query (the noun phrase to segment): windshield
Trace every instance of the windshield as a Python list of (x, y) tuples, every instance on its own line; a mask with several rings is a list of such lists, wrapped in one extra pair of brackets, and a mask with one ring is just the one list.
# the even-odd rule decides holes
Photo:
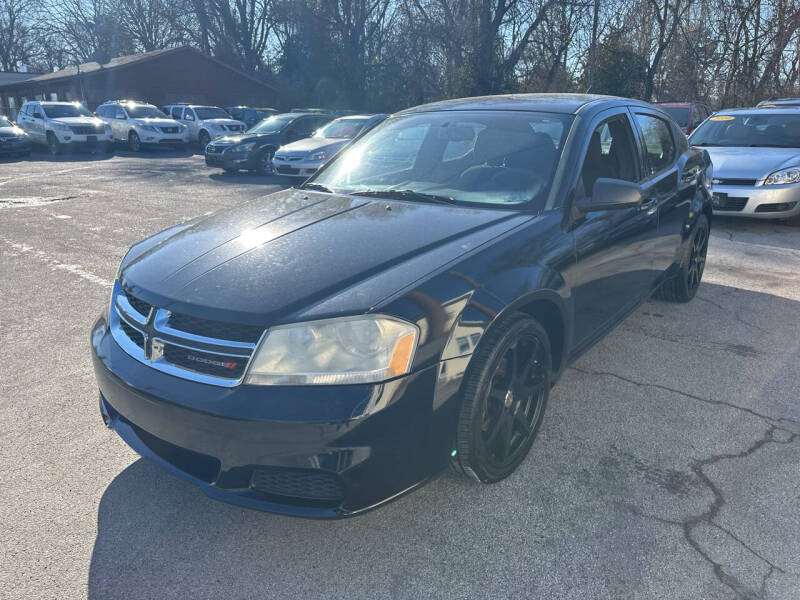
[(2, 116), (0, 116), (0, 127), (12, 127), (13, 125), (8, 119)]
[(140, 119), (147, 118), (169, 118), (163, 112), (154, 106), (148, 105), (126, 104), (125, 108), (130, 118)]
[(248, 132), (253, 133), (264, 133), (262, 134), (278, 133), (296, 117), (288, 116), (271, 116), (261, 121), (252, 127)]
[(761, 111), (757, 113), (738, 113), (734, 115), (713, 115), (689, 137), (690, 144), (697, 146), (778, 147), (800, 148), (800, 115), (786, 114), (771, 114)]
[(317, 131), (314, 138), (339, 139), (352, 139), (358, 134), (368, 119), (340, 119), (332, 122)]
[(43, 105), (42, 108), (48, 118), (67, 118), (72, 117), (87, 116), (91, 117), (92, 115), (88, 110), (81, 105), (66, 104), (64, 105)]
[(213, 107), (195, 107), (194, 109), (197, 116), (198, 120), (219, 119), (231, 119), (230, 115), (221, 108)]
[(689, 115), (689, 107), (676, 107), (660, 106), (660, 108), (671, 116), (676, 122), (680, 127), (685, 127), (688, 125)]
[(543, 208), (566, 136), (573, 119), (571, 115), (529, 112), (460, 111), (423, 113), (392, 118), (372, 130), (339, 155), (329, 167), (312, 178), (313, 183), (339, 193), (376, 193), (382, 197), (399, 197), (424, 201), (444, 200), (455, 203)]

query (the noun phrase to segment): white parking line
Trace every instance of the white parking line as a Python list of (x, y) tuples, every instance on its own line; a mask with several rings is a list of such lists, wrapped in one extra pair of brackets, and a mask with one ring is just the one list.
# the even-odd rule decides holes
[(41, 250), (37, 250), (31, 246), (14, 242), (5, 238), (0, 238), (1, 241), (12, 248), (16, 253), (11, 253), (12, 256), (19, 255), (25, 255), (32, 256), (47, 264), (54, 270), (64, 270), (83, 279), (104, 287), (112, 287), (113, 283), (88, 271), (84, 270), (80, 265), (62, 263), (45, 252)]
[(45, 176), (50, 175), (62, 174), (85, 169), (93, 168), (94, 165), (89, 165), (85, 166), (77, 167), (55, 171), (33, 174), (11, 178), (4, 181), (0, 181), (0, 186), (5, 185), (5, 184), (31, 178), (37, 178)]

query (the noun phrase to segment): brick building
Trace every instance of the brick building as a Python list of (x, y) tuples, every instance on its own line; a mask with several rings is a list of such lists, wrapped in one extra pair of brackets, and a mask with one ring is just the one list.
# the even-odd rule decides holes
[(104, 64), (93, 62), (70, 67), (60, 71), (27, 77), (17, 81), (0, 80), (0, 112), (14, 119), (21, 104), (29, 100), (81, 101), (90, 111), (103, 102), (112, 99), (133, 99), (146, 101), (159, 106), (170, 103), (185, 102), (220, 106), (235, 105), (272, 106), (276, 104), (277, 94), (275, 88), (191, 47), (183, 46), (115, 58)]

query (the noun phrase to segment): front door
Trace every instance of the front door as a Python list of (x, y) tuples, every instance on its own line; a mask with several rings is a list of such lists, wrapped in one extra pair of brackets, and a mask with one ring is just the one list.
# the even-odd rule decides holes
[[(653, 248), (657, 235), (657, 207), (645, 203), (633, 207), (594, 211), (580, 218), (575, 224), (573, 230), (577, 264), (565, 274), (572, 289), (575, 315), (575, 350), (580, 351), (635, 307), (649, 291), (656, 277), (652, 255)], [(612, 109), (597, 118), (591, 129), (574, 195), (575, 199), (591, 195), (594, 183), (599, 177), (635, 182), (641, 181), (642, 168), (640, 155), (629, 113), (624, 109)]]

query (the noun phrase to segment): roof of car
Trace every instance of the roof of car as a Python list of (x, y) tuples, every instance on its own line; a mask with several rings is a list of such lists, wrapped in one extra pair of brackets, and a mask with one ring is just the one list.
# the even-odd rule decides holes
[(681, 108), (688, 108), (694, 105), (702, 105), (705, 103), (699, 102), (657, 102), (656, 106), (666, 107)]
[(401, 112), (400, 114), (435, 111), (458, 110), (495, 110), (518, 111), (534, 111), (567, 114), (575, 114), (587, 105), (603, 103), (612, 106), (621, 104), (628, 105), (653, 106), (643, 101), (611, 96), (587, 94), (510, 94), (456, 99), (440, 101), (411, 108)]
[[(727, 115), (744, 114), (765, 114), (766, 112), (763, 108), (755, 107), (748, 107), (746, 108), (738, 108), (726, 109), (715, 112), (713, 116)], [(789, 107), (777, 107), (768, 109), (769, 114), (777, 114), (798, 115), (798, 107), (787, 106)]]
[(47, 105), (51, 106), (56, 105), (67, 105), (74, 106), (81, 103), (77, 102), (61, 101), (30, 101), (32, 102), (36, 102), (41, 105)]

